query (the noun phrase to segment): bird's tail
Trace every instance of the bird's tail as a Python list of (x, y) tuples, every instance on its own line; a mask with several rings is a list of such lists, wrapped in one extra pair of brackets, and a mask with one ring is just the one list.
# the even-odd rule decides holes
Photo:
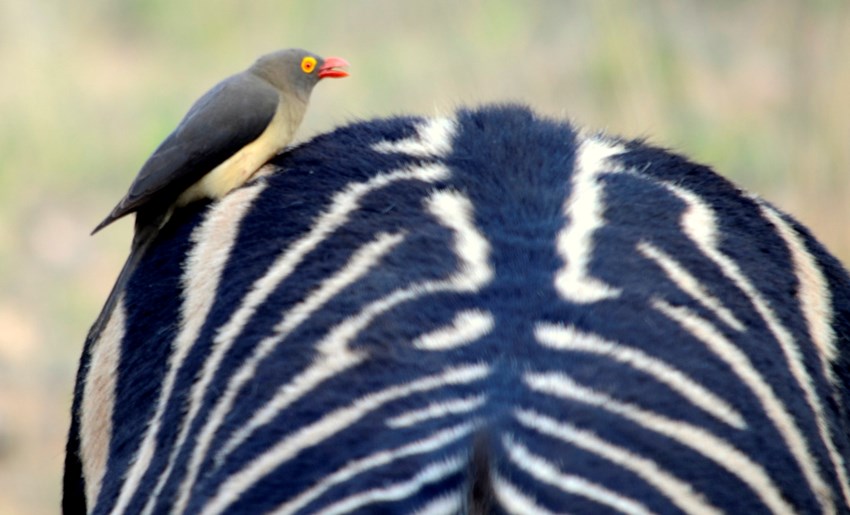
[(120, 203), (91, 231), (90, 236), (95, 234), (105, 227), (128, 213), (128, 212), (120, 213), (120, 208), (122, 207), (122, 203)]

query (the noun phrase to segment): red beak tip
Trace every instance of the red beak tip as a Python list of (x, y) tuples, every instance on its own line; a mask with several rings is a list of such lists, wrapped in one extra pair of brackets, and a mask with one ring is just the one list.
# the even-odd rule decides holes
[(346, 71), (339, 68), (348, 67), (349, 63), (344, 59), (337, 57), (328, 57), (323, 63), (318, 74), (319, 78), (339, 78), (346, 77), (350, 74)]

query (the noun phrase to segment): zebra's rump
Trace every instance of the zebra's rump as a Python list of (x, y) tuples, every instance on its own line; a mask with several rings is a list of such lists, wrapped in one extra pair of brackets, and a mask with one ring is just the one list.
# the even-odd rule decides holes
[(98, 513), (348, 512), (673, 513), (848, 512), (847, 345), (850, 338), (850, 279), (838, 263), (797, 222), (707, 169), (659, 148), (577, 130), (565, 122), (543, 119), (518, 106), (491, 106), (442, 118), (398, 118), (357, 123), (317, 137), (277, 158), (269, 172), (214, 204), (193, 205), (177, 213), (141, 261), (102, 333), (87, 340), (79, 375), (66, 474), (66, 510), (87, 508)]

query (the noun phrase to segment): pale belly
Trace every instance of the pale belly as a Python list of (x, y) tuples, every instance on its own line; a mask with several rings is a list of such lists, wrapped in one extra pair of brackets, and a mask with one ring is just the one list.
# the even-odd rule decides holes
[(176, 201), (176, 207), (184, 206), (189, 203), (203, 198), (218, 199), (247, 182), (257, 171), (273, 157), (287, 146), (292, 139), (294, 130), (300, 124), (300, 115), (297, 120), (293, 120), (292, 114), (279, 107), (267, 129), (260, 136), (208, 173), (184, 192)]

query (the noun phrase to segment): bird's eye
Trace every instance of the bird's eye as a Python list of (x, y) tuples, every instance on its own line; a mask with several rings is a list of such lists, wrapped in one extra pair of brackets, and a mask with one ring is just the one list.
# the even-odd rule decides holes
[(302, 58), (301, 64), (301, 68), (303, 72), (308, 74), (312, 72), (316, 66), (317, 62), (315, 58), (310, 56)]

